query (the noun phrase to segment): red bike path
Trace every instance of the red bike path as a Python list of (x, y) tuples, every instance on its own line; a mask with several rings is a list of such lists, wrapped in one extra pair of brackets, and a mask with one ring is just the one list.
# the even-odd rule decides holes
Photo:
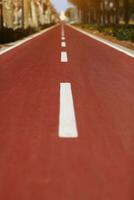
[[(64, 25), (66, 47), (61, 47), (61, 24), (53, 29), (8, 52), (0, 57), (0, 199), (3, 200), (66, 200), (134, 200), (134, 194), (133, 190), (134, 182), (133, 164), (134, 151), (134, 63), (134, 59), (83, 34), (75, 30), (68, 26)], [(78, 138), (59, 138), (58, 133), (59, 126), (60, 90), (60, 83), (67, 83), (71, 83), (74, 106), (78, 131)], [(67, 52), (68, 58), (68, 62), (61, 62), (61, 51)]]

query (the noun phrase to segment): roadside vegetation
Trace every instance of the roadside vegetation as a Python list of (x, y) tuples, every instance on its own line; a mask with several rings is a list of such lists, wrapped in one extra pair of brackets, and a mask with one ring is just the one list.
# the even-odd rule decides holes
[(91, 31), (97, 31), (101, 33), (105, 33), (103, 34), (114, 37), (119, 40), (123, 40), (130, 41), (134, 42), (134, 25), (125, 26), (123, 25), (118, 25), (118, 27), (113, 25), (109, 26), (111, 25), (100, 26), (96, 24), (85, 24), (79, 23), (81, 24), (74, 24), (75, 26), (79, 26), (81, 28)]
[(66, 16), (71, 19), (72, 14), (72, 10), (77, 11), (78, 18), (77, 21), (79, 22), (79, 26), (82, 28), (97, 31), (116, 38), (119, 40), (126, 40), (134, 42), (134, 0), (69, 0), (70, 3), (74, 4), (76, 9), (68, 9), (66, 12)]
[(41, 26), (37, 28), (28, 27), (27, 29), (19, 28), (15, 29), (3, 27), (3, 28), (0, 32), (0, 43), (3, 44), (16, 41), (23, 38), (35, 33), (40, 31), (53, 25), (52, 23), (50, 24), (46, 24)]

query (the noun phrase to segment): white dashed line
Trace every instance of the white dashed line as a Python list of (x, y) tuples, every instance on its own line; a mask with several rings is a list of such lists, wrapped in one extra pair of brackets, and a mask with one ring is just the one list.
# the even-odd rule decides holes
[(64, 30), (61, 34), (63, 38), (65, 35)]
[(60, 108), (59, 125), (59, 134), (58, 134), (60, 138), (76, 138), (78, 137), (78, 133), (76, 123), (74, 107), (73, 98), (71, 88), (71, 84), (69, 83), (61, 83), (60, 86)]
[(61, 52), (61, 62), (68, 62), (68, 57), (67, 52)]
[(66, 47), (66, 42), (61, 42), (61, 47)]
[(64, 26), (62, 24), (61, 29), (61, 35), (64, 36), (65, 35), (64, 32)]
[(60, 38), (63, 40), (65, 40), (65, 37)]

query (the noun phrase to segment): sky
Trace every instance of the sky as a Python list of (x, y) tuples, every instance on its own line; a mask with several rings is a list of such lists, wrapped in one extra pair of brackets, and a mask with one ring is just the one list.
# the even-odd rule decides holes
[(67, 0), (51, 0), (54, 6), (58, 12), (65, 11), (67, 8), (71, 6), (68, 2)]

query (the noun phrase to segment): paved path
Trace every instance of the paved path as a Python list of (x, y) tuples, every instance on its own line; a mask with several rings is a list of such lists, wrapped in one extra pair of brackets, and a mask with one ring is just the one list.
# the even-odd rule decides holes
[(3, 200), (115, 200), (134, 200), (134, 194), (133, 189), (134, 183), (133, 163), (134, 153), (134, 59), (118, 51), (84, 35), (73, 29), (65, 25), (59, 25), (53, 29), (10, 51), (0, 57), (0, 199)]

